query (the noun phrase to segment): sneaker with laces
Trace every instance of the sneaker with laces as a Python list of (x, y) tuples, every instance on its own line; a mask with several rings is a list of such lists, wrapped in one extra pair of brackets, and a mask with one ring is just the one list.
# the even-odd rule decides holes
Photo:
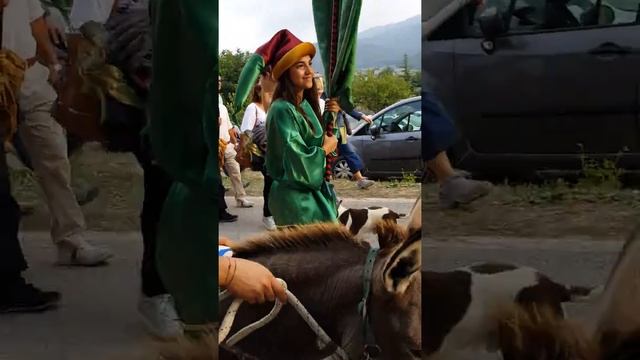
[(60, 293), (55, 291), (43, 291), (30, 284), (26, 283), (21, 277), (15, 284), (11, 285), (5, 294), (0, 298), (0, 313), (25, 313), (45, 311), (56, 307), (61, 297)]
[(371, 180), (370, 180), (367, 178), (363, 178), (357, 181), (357, 187), (360, 189), (367, 189), (375, 184), (375, 181)]
[(165, 339), (171, 339), (180, 337), (183, 333), (183, 329), (179, 318), (175, 309), (173, 298), (167, 294), (164, 294), (151, 297), (142, 296), (138, 304), (138, 311), (147, 330), (150, 334), (158, 338)]
[(56, 264), (64, 266), (96, 266), (105, 264), (114, 255), (108, 249), (97, 247), (88, 243), (83, 243), (77, 246), (69, 243), (65, 243), (58, 245), (58, 256)]
[(263, 217), (263, 221), (262, 219), (264, 225), (267, 230), (272, 231), (277, 229), (275, 222), (272, 216), (267, 216), (269, 217)]
[(468, 179), (460, 175), (454, 175), (444, 181), (440, 187), (439, 200), (441, 209), (451, 209), (456, 207), (461, 204), (468, 204), (476, 200), (489, 194), (492, 188), (491, 183), (484, 181), (480, 181)]

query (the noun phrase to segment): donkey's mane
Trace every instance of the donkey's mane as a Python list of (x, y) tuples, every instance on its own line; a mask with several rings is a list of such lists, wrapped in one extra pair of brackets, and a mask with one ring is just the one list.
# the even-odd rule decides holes
[(369, 244), (353, 235), (347, 228), (340, 224), (316, 224), (297, 226), (285, 229), (280, 231), (270, 232), (253, 237), (239, 244), (233, 246), (234, 253), (240, 257), (245, 256), (276, 251), (315, 248), (327, 248), (333, 245), (346, 245), (354, 247), (367, 248)]
[(515, 358), (519, 358), (534, 351), (537, 359), (542, 360), (596, 360), (598, 347), (592, 341), (583, 327), (579, 323), (558, 317), (553, 310), (543, 305), (538, 307), (528, 308), (511, 304), (503, 307), (494, 313), (499, 323), (500, 346), (504, 352), (507, 348), (517, 354)]

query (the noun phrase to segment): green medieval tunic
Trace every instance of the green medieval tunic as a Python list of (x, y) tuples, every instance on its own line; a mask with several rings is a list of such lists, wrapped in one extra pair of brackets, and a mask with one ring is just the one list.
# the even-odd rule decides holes
[(306, 100), (299, 105), (314, 128), (310, 127), (308, 122), (296, 109), (294, 105), (282, 99), (278, 99), (272, 103), (268, 113), (267, 124), (267, 138), (268, 150), (266, 156), (267, 173), (274, 179), (269, 198), (269, 207), (277, 226), (284, 226), (306, 224), (321, 222), (337, 222), (336, 198), (332, 185), (327, 182), (324, 177), (325, 167), (325, 153), (322, 147), (324, 132), (324, 128)]
[(179, 315), (187, 325), (209, 324), (217, 320), (218, 294), (218, 258), (217, 254), (218, 224), (218, 201), (217, 185), (220, 180), (217, 157), (218, 137), (218, 101), (217, 88), (218, 66), (218, 0), (152, 0), (150, 4), (153, 35), (153, 75), (150, 108), (150, 136), (155, 158), (175, 181), (166, 200), (158, 229), (157, 250), (158, 270), (165, 285), (174, 298)]

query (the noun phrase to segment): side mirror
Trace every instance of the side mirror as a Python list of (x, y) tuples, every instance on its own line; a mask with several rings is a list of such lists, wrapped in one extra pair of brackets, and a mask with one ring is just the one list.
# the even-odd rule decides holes
[(497, 7), (490, 7), (485, 9), (478, 19), (481, 30), (484, 36), (484, 40), (482, 42), (482, 49), (490, 55), (495, 49), (495, 38), (505, 33), (508, 31), (508, 27), (501, 13), (499, 12)]
[(373, 126), (370, 128), (370, 132), (372, 140), (374, 140), (378, 137), (380, 136), (381, 132), (381, 128), (378, 126)]

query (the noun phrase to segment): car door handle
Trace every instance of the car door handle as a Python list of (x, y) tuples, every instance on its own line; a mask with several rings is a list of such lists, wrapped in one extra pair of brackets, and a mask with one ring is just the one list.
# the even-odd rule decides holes
[(606, 42), (602, 44), (590, 50), (589, 49), (589, 54), (596, 55), (623, 55), (632, 53), (632, 48), (628, 46), (621, 46), (615, 43), (611, 42)]
[(419, 139), (413, 136), (411, 136), (407, 138), (404, 140), (410, 142), (416, 141), (420, 140)]

